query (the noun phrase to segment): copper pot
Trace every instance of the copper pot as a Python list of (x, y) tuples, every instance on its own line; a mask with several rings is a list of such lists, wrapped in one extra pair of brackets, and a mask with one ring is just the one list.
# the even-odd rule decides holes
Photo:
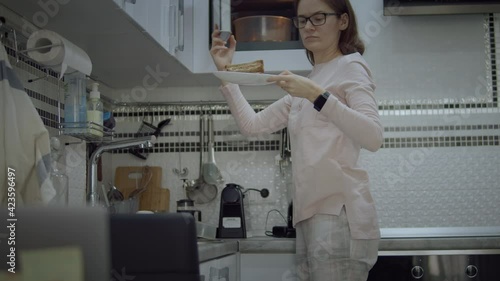
[(292, 22), (291, 19), (280, 16), (249, 16), (247, 17), (242, 17), (234, 20), (235, 34), (236, 40), (240, 42), (251, 42), (274, 41), (291, 41)]

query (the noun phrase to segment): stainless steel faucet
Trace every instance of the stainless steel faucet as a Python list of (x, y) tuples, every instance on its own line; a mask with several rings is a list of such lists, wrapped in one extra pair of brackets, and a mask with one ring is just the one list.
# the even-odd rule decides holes
[(99, 146), (92, 154), (90, 157), (88, 165), (87, 194), (86, 200), (88, 206), (94, 207), (99, 205), (99, 194), (97, 191), (97, 163), (99, 158), (103, 152), (112, 150), (117, 149), (121, 149), (125, 148), (136, 147), (143, 148), (152, 147), (157, 138), (153, 135), (150, 136), (126, 140), (113, 142), (108, 144)]

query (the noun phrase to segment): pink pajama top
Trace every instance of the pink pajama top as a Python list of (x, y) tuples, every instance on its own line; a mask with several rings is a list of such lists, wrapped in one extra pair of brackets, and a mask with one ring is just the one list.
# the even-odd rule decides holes
[(338, 215), (344, 205), (347, 215), (352, 239), (379, 239), (380, 234), (375, 206), (371, 195), (368, 173), (358, 164), (361, 147), (375, 153), (383, 144), (383, 128), (379, 119), (378, 108), (374, 95), (375, 86), (367, 63), (359, 53), (336, 57), (328, 62), (315, 65), (309, 75), (310, 79), (325, 89), (331, 94), (320, 112), (313, 108), (313, 104), (307, 99), (287, 95), (267, 107), (259, 113), (255, 113), (242, 94), (238, 85), (231, 84), (221, 87), (221, 91), (243, 135), (252, 136), (271, 133), (286, 127), (290, 133), (293, 179), (295, 188), (293, 196), (294, 210), (294, 224), (318, 214)]

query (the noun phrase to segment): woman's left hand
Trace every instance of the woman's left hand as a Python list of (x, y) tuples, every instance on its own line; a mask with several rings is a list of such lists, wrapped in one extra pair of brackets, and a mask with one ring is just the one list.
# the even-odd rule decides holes
[(312, 103), (320, 95), (326, 91), (311, 80), (305, 77), (298, 75), (294, 74), (289, 71), (283, 71), (283, 72), (267, 79), (268, 82), (276, 82), (276, 85), (280, 87), (291, 95), (295, 97), (299, 97), (309, 99)]

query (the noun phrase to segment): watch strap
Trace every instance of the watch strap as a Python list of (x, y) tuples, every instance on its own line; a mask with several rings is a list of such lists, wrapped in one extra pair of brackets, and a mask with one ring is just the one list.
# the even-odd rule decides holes
[(330, 93), (326, 91), (327, 92), (325, 92), (317, 97), (313, 104), (314, 104), (314, 108), (318, 111), (322, 111), (321, 110), (326, 102), (328, 98), (330, 95)]

